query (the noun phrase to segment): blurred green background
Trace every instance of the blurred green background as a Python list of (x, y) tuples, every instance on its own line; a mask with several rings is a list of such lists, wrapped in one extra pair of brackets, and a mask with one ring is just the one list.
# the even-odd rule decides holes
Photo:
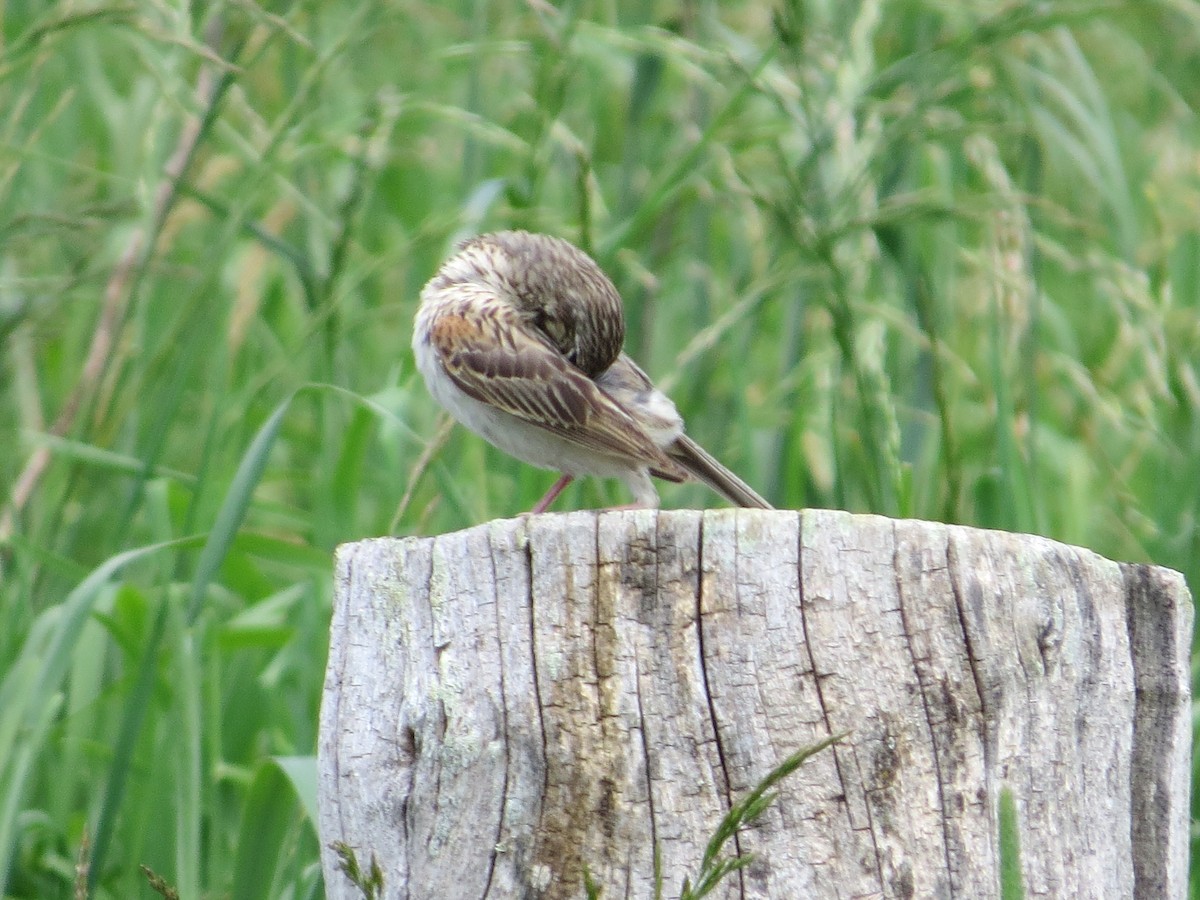
[[(316, 720), (326, 649), (333, 547), (367, 535), (436, 533), (526, 511), (555, 477), (514, 462), (443, 419), (416, 375), (408, 343), (419, 290), (458, 238), (490, 228), (520, 227), (563, 235), (591, 251), (627, 301), (630, 352), (674, 396), (694, 436), (780, 507), (834, 507), (1040, 533), (1119, 559), (1167, 564), (1200, 585), (1200, 128), (1200, 5), (1189, 0), (1110, 2), (631, 2), (332, 0), (256, 5), (248, 0), (33, 3), (0, 3), (0, 644), (0, 894), (23, 898), (73, 897), (81, 858), (96, 898), (150, 896), (143, 863), (188, 897), (314, 897), (322, 892), (312, 814)], [(569, 489), (558, 510), (629, 501), (620, 486), (585, 481)], [(716, 504), (703, 488), (662, 486), (665, 507)]]

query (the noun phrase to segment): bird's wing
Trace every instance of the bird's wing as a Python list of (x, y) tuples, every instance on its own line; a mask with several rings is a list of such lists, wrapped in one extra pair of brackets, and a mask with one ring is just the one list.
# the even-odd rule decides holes
[(742, 480), (683, 432), (683, 424), (672, 402), (654, 386), (650, 378), (623, 352), (609, 369), (595, 380), (605, 394), (625, 409), (633, 412), (640, 426), (665, 450), (666, 454), (694, 476), (735, 505), (746, 508), (772, 509), (770, 504)]
[(574, 366), (544, 338), (512, 319), (501, 322), (467, 314), (447, 313), (437, 317), (429, 329), (429, 338), (448, 377), (467, 395), (589, 449), (651, 467), (661, 477), (680, 482), (687, 477), (683, 469), (663, 452), (625, 410), (600, 390), (592, 380)]

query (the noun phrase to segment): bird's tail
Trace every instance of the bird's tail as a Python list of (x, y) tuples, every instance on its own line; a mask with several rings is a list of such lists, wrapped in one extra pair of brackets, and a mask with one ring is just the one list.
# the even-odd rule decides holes
[(688, 436), (682, 433), (667, 451), (669, 456), (676, 460), (694, 476), (736, 506), (745, 508), (774, 509), (771, 505), (749, 486)]

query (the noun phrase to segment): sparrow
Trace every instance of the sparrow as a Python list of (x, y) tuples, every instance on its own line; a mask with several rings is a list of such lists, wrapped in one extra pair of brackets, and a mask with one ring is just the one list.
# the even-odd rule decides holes
[(423, 288), (412, 340), (417, 365), (433, 398), (464, 425), (510, 455), (535, 466), (560, 472), (562, 476), (531, 512), (542, 513), (574, 478), (585, 475), (622, 479), (634, 496), (635, 507), (657, 508), (660, 500), (651, 476), (677, 483), (696, 478), (738, 507), (772, 509), (764, 499), (684, 433), (683, 421), (672, 401), (655, 387), (647, 375), (623, 352), (625, 325), (622, 301), (613, 283), (588, 255), (564, 239), (522, 231), (500, 231), (465, 240)]

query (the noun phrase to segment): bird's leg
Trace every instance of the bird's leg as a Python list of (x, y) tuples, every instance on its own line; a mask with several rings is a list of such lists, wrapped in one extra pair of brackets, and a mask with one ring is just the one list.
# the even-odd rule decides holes
[(574, 479), (574, 475), (564, 474), (549, 490), (537, 504), (533, 508), (530, 513), (532, 515), (543, 513), (561, 493)]

